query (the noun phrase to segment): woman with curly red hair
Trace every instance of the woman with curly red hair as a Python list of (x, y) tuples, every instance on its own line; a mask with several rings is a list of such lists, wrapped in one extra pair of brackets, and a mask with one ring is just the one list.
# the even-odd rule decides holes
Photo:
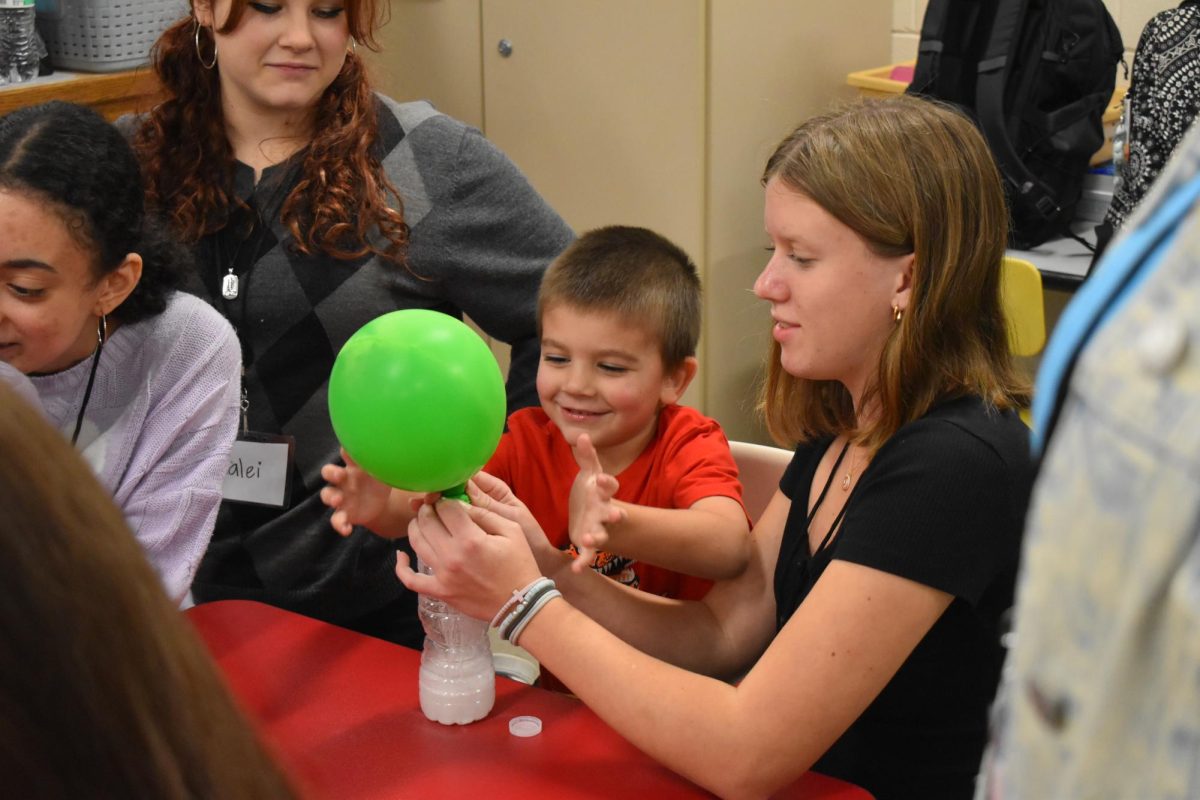
[(394, 580), (395, 545), (359, 530), (345, 540), (332, 532), (319, 496), (321, 467), (339, 456), (326, 405), (326, 377), (343, 342), (364, 323), (391, 310), (417, 307), (470, 316), (491, 336), (514, 345), (509, 381), (509, 409), (536, 403), (533, 380), (538, 354), (534, 311), (537, 288), (546, 264), (573, 238), (570, 229), (540, 198), (511, 162), (476, 131), (420, 102), (398, 103), (372, 92), (356, 46), (372, 46), (385, 6), (376, 0), (192, 0), (192, 15), (166, 30), (153, 50), (154, 65), (166, 100), (134, 123), (133, 142), (144, 166), (148, 200), (196, 250), (198, 267), (186, 287), (219, 308), (236, 327), (244, 351), (243, 440), (294, 438), (276, 493), (223, 503), (216, 531), (192, 589), (198, 601), (235, 597), (257, 599), (412, 646), (420, 645), (414, 598)]

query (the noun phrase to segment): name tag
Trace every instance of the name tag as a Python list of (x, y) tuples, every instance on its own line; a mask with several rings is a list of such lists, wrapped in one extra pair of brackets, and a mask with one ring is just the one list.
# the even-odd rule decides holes
[(290, 482), (295, 441), (293, 437), (251, 432), (240, 434), (233, 447), (222, 490), (223, 499), (231, 501), (280, 508), (287, 507), (290, 496)]

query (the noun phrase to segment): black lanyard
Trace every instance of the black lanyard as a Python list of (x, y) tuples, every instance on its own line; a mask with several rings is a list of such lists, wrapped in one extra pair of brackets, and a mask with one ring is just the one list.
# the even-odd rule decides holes
[(72, 447), (76, 444), (79, 436), (87, 407), (89, 402), (98, 368), (102, 349), (107, 337), (107, 327), (106, 320), (102, 317), (98, 325), (97, 333), (98, 339), (96, 348), (93, 356), (88, 379), (71, 440)]

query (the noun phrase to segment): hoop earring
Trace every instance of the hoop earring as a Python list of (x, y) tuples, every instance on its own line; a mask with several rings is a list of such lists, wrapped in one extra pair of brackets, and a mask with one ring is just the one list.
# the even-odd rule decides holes
[(107, 315), (102, 313), (98, 322), (97, 328), (98, 348), (103, 346), (107, 339)]
[(357, 54), (357, 41), (355, 37), (350, 37), (350, 43), (347, 51), (352, 54)]
[(200, 38), (201, 25), (197, 19), (195, 24), (194, 35), (195, 50), (200, 64), (205, 70), (212, 70), (215, 66), (217, 62), (217, 44), (214, 32), (213, 39), (213, 50), (211, 62), (206, 63), (202, 56)]
[(903, 312), (897, 304), (893, 304), (892, 308), (893, 312), (894, 320), (897, 324), (901, 322), (903, 316)]

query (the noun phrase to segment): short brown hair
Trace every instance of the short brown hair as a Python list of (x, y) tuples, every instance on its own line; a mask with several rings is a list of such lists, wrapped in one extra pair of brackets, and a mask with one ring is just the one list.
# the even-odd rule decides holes
[(1000, 269), (1008, 232), (1008, 217), (999, 173), (984, 138), (968, 119), (950, 107), (904, 94), (890, 99), (863, 101), (808, 120), (782, 141), (767, 163), (762, 181), (776, 180), (813, 201), (864, 239), (871, 251), (886, 257), (914, 254), (911, 303), (884, 346), (875, 379), (865, 395), (878, 401), (880, 415), (859, 430), (849, 392), (838, 382), (800, 379), (785, 372), (780, 363), (780, 345), (774, 341), (761, 403), (769, 431), (778, 442), (791, 444), (824, 435), (843, 433), (876, 448), (903, 425), (924, 416), (934, 404), (954, 396), (977, 395), (1000, 410), (1027, 403), (1029, 387), (1014, 369), (1000, 297)]
[(657, 233), (641, 227), (611, 226), (586, 232), (560, 254), (546, 271), (539, 293), (538, 310), (539, 327), (548, 307), (563, 305), (587, 311), (613, 313), (628, 324), (645, 330), (658, 338), (664, 367), (668, 370), (678, 366), (687, 358), (695, 355), (701, 325), (701, 287), (696, 267), (684, 251)]

